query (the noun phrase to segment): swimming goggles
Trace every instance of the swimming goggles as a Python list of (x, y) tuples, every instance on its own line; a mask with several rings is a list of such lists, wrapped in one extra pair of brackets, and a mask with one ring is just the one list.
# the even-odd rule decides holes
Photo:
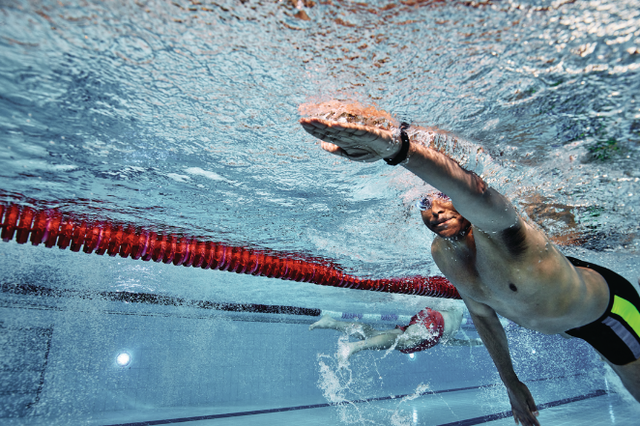
[(428, 195), (421, 200), (416, 202), (416, 207), (421, 211), (429, 210), (431, 207), (434, 199), (441, 199), (449, 203), (452, 200), (447, 195), (441, 192), (436, 192)]

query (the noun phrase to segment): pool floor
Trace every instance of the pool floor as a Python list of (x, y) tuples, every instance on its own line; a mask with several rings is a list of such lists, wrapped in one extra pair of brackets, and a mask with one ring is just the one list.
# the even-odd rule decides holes
[[(65, 424), (115, 426), (145, 426), (174, 424), (200, 426), (210, 425), (223, 426), (239, 426), (287, 425), (306, 426), (347, 425), (466, 426), (485, 424), (494, 425), (513, 425), (514, 421), (505, 402), (504, 388), (497, 386), (492, 389), (484, 388), (471, 388), (447, 391), (423, 395), (411, 400), (399, 398), (358, 402), (340, 407), (324, 404), (316, 404), (278, 408), (254, 406), (204, 407), (143, 410), (106, 413), (99, 417), (80, 419), (67, 419)], [(607, 390), (604, 382), (602, 388), (586, 388), (589, 385), (564, 387), (562, 378), (529, 383), (529, 388), (535, 396), (540, 412), (539, 419), (542, 425), (588, 425), (593, 426), (616, 425), (637, 425), (640, 414), (640, 404), (613, 390)], [(9, 425), (36, 425), (51, 424), (44, 419), (29, 421), (22, 417)]]

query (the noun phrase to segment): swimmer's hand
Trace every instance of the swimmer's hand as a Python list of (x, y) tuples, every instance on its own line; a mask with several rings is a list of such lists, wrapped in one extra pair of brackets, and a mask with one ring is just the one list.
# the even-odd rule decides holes
[(400, 151), (401, 143), (393, 138), (393, 131), (357, 124), (332, 121), (314, 117), (300, 119), (300, 123), (304, 130), (322, 141), (321, 145), (322, 149), (333, 154), (347, 158), (354, 161), (371, 162), (384, 158), (392, 158)]
[(508, 387), (508, 393), (512, 408), (514, 419), (516, 424), (520, 424), (524, 426), (540, 426), (540, 424), (536, 418), (539, 414), (533, 398), (528, 388), (524, 383), (518, 381), (513, 385)]

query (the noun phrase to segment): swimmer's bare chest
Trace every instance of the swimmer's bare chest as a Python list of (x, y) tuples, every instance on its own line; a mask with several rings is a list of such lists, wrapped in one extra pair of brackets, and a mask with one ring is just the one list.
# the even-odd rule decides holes
[(529, 241), (527, 252), (516, 258), (506, 251), (502, 242), (476, 231), (465, 249), (461, 250), (444, 240), (434, 241), (433, 255), (442, 273), (456, 286), (462, 296), (490, 307), (499, 314), (525, 327), (552, 334), (564, 331), (574, 322), (570, 317), (573, 309), (570, 296), (572, 284), (568, 282), (558, 265), (561, 255), (552, 247), (546, 246), (546, 239)]

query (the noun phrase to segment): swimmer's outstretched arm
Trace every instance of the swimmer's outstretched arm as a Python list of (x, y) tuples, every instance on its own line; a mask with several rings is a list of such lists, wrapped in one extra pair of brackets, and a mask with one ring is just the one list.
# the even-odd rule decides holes
[(502, 325), (494, 310), (488, 306), (471, 300), (463, 295), (462, 297), (469, 310), (473, 322), (494, 363), (507, 390), (516, 423), (525, 426), (541, 426), (537, 420), (538, 412), (534, 400), (527, 386), (519, 380), (513, 368), (508, 346), (507, 338)]
[[(475, 226), (487, 232), (501, 231), (517, 223), (519, 219), (515, 209), (506, 198), (491, 188), (476, 174), (465, 170), (452, 159), (440, 152), (417, 143), (410, 143), (408, 155), (409, 161), (404, 163), (403, 166), (431, 185), (448, 195), (457, 211)], [(401, 151), (401, 143), (391, 130), (382, 129), (370, 126), (332, 121), (313, 117), (300, 119), (300, 123), (308, 133), (322, 140), (322, 148), (330, 153), (357, 161), (371, 162), (384, 158), (391, 158)]]

